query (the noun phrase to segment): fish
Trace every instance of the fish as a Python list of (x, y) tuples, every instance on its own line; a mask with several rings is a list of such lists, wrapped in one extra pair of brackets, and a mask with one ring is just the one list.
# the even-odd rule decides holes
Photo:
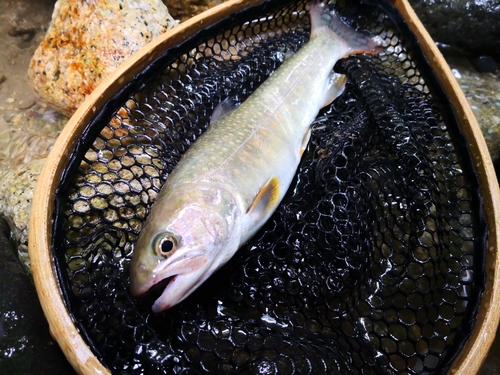
[(331, 103), (344, 91), (346, 77), (333, 71), (334, 64), (340, 59), (354, 53), (378, 53), (380, 48), (373, 39), (359, 33), (343, 23), (337, 15), (320, 3), (310, 2), (311, 31), (309, 41), (296, 51), (240, 105), (236, 106), (230, 97), (225, 99), (214, 109), (209, 127), (188, 149), (167, 179), (154, 203), (135, 244), (130, 267), (130, 290), (133, 296), (140, 297), (155, 287), (165, 288), (153, 304), (152, 311), (157, 313), (170, 308), (185, 299), (216, 271), (226, 263), (267, 221), (283, 198), (292, 181), (311, 135), (311, 125), (322, 108)]

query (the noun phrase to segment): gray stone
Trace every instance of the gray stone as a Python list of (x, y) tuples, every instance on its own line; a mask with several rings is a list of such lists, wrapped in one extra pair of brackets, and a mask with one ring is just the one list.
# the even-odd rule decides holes
[(451, 68), (461, 88), (469, 103), (481, 129), (493, 161), (497, 163), (500, 161), (500, 73), (481, 73), (477, 71), (473, 67), (467, 58), (453, 57), (448, 56), (447, 61)]
[(436, 42), (442, 43), (453, 47), (461, 52), (470, 56), (478, 56), (485, 55), (500, 59), (500, 0), (409, 0), (420, 19)]
[(488, 73), (492, 73), (496, 71), (497, 69), (497, 64), (495, 60), (491, 57), (489, 56), (480, 56), (471, 59), (471, 62), (475, 69), (480, 72)]

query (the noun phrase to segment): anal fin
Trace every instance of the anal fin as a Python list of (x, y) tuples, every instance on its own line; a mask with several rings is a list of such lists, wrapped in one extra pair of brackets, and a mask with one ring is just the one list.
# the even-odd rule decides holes
[(279, 202), (280, 190), (279, 178), (275, 176), (268, 180), (258, 193), (249, 207), (247, 211), (248, 214), (253, 217), (257, 220), (267, 216), (267, 214), (275, 208)]

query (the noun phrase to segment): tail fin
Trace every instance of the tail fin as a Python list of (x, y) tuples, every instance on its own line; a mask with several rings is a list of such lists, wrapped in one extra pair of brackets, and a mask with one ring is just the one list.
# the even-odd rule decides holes
[(382, 49), (372, 38), (357, 32), (349, 26), (342, 22), (335, 12), (325, 7), (323, 3), (311, 2), (310, 5), (311, 29), (311, 39), (316, 34), (326, 27), (333, 33), (332, 37), (338, 39), (347, 49), (345, 55), (360, 53), (379, 53)]

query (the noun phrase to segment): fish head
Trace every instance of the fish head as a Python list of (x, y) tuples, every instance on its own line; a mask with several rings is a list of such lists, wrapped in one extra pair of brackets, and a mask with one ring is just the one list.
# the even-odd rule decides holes
[(240, 232), (238, 223), (239, 211), (233, 196), (225, 190), (210, 186), (199, 186), (192, 188), (174, 189), (159, 197), (146, 221), (135, 245), (130, 270), (132, 295), (141, 296), (155, 286), (165, 286), (164, 291), (154, 304), (152, 308), (155, 313), (165, 310), (180, 302), (190, 294), (214, 272), (231, 258), (238, 248), (240, 240)]

